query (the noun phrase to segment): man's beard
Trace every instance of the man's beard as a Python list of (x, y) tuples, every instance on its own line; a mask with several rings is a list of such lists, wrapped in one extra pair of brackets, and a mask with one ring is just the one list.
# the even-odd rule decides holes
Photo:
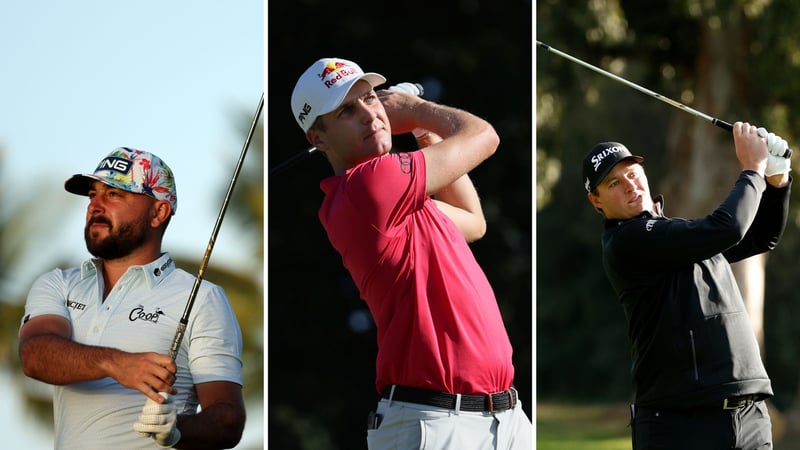
[[(89, 220), (85, 226), (84, 237), (88, 251), (94, 256), (106, 260), (114, 260), (129, 255), (136, 249), (143, 245), (147, 237), (147, 226), (145, 218), (130, 222), (120, 224), (115, 226), (105, 217), (98, 216)], [(102, 223), (108, 225), (108, 235), (102, 239), (92, 239), (91, 235), (90, 226), (95, 223)]]

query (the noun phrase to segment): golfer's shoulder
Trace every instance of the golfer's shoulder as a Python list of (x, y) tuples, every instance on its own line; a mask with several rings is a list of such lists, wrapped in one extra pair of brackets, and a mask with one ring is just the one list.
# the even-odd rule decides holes
[[(170, 290), (186, 291), (188, 293), (193, 288), (197, 278), (197, 274), (189, 272), (177, 266), (162, 282), (163, 283), (163, 287)], [(212, 280), (213, 274), (204, 273), (204, 276), (198, 288), (198, 293), (203, 293), (216, 290), (222, 288)]]

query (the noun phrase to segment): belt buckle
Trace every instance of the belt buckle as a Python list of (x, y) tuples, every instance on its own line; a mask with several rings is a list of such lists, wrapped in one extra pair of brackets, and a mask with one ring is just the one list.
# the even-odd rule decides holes
[[(508, 403), (509, 405), (508, 409), (514, 409), (516, 405), (517, 399), (517, 393), (516, 388), (512, 387), (507, 390), (496, 394), (497, 395), (505, 394), (508, 395), (509, 401)], [(495, 412), (494, 405), (494, 394), (487, 394), (488, 406), (487, 411), (491, 413)]]
[(508, 391), (509, 399), (510, 409), (515, 409), (518, 398), (518, 393), (515, 387), (511, 386)]
[(723, 410), (735, 410), (747, 405), (751, 402), (755, 401), (755, 395), (748, 395), (746, 396), (741, 396), (729, 398), (724, 399), (723, 404)]
[(731, 410), (738, 409), (738, 405), (734, 406), (733, 405), (729, 405), (729, 399), (727, 398), (726, 397), (723, 401), (723, 405), (722, 409), (725, 410)]

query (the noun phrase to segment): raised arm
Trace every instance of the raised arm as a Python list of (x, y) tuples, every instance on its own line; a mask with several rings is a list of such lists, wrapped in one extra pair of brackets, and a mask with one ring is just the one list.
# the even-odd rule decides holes
[(465, 111), (431, 102), (409, 94), (385, 91), (378, 91), (392, 125), (393, 133), (405, 133), (417, 128), (428, 130), (441, 137), (441, 141), (422, 149), (426, 160), (426, 192), (430, 195), (436, 194), (476, 167), (495, 152), (499, 144), (499, 138), (494, 129), (488, 122)]
[[(483, 237), (486, 231), (486, 223), (478, 194), (468, 174), (464, 174), (449, 185), (436, 192), (434, 199), (439, 209), (443, 212), (454, 222), (468, 242), (473, 242)], [(425, 134), (420, 134), (418, 130), (414, 130), (415, 138), (422, 149), (443, 141), (442, 137), (432, 131), (422, 130)]]
[(392, 124), (393, 131), (400, 133), (418, 129), (427, 130), (426, 134), (417, 133), (417, 140), (426, 159), (426, 194), (434, 196), (438, 206), (457, 226), (468, 242), (480, 239), (486, 232), (486, 222), (477, 192), (467, 173), (494, 153), (499, 143), (499, 138), (489, 123), (467, 112), (426, 101), (412, 95), (382, 91), (379, 94)]

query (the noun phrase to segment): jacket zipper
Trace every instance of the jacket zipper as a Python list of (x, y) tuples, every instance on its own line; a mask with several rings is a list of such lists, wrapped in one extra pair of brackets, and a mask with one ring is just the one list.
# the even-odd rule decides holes
[(699, 376), (697, 364), (696, 351), (693, 330), (689, 330), (689, 334), (690, 338), (692, 354), (693, 362), (694, 375), (695, 381), (699, 381)]

